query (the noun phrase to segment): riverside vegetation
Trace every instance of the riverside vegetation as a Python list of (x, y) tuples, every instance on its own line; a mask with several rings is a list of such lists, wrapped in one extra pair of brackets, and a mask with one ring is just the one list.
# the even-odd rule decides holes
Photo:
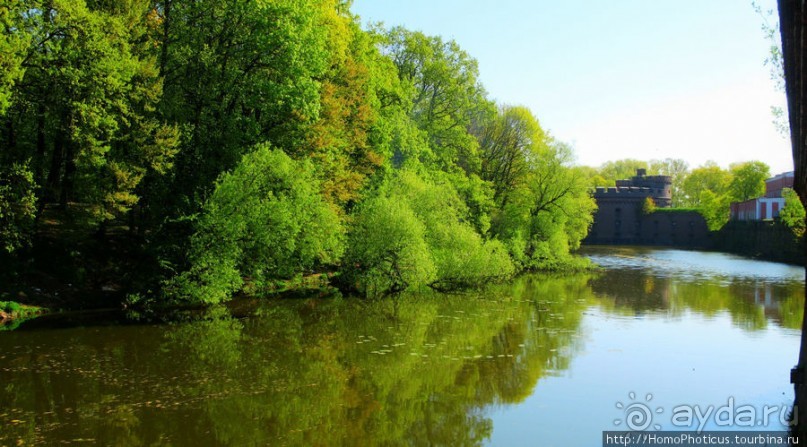
[(454, 42), (401, 28), (363, 30), (344, 0), (125, 0), (7, 0), (0, 10), (0, 199), (3, 281), (11, 285), (0, 299), (28, 299), (48, 293), (58, 306), (67, 294), (87, 301), (98, 290), (97, 305), (120, 303), (126, 291), (125, 305), (219, 303), (239, 293), (262, 294), (311, 276), (368, 297), (424, 287), (447, 290), (508, 278), (522, 270), (580, 268), (587, 262), (570, 256), (586, 233), (596, 205), (589, 195), (587, 172), (572, 165), (572, 149), (546, 132), (527, 108), (493, 102), (480, 84), (476, 61)]

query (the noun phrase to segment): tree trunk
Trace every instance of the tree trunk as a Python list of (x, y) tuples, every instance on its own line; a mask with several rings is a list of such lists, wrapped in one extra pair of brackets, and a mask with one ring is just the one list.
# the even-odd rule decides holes
[(804, 57), (807, 50), (805, 46), (805, 9), (805, 0), (779, 0), (780, 22), (788, 107), (795, 174), (794, 189), (799, 195), (803, 204), (807, 207), (807, 139), (807, 129), (805, 129), (805, 107), (807, 103), (807, 91), (804, 87), (805, 78), (804, 63)]
[(61, 174), (64, 156), (64, 132), (61, 128), (57, 133), (54, 144), (54, 149), (51, 158), (51, 164), (47, 179), (45, 199), (48, 201), (54, 201), (58, 195), (59, 188), (61, 181)]
[(68, 202), (72, 200), (76, 168), (75, 159), (75, 152), (74, 148), (75, 144), (72, 142), (68, 142), (66, 146), (65, 157), (65, 167), (61, 187), (60, 202), (59, 200), (60, 206), (63, 210), (67, 208)]
[[(805, 54), (807, 50), (805, 46), (805, 28), (807, 0), (779, 0), (778, 4), (785, 76), (792, 149), (795, 170), (794, 189), (799, 195), (803, 205), (807, 206), (807, 134), (807, 128), (805, 128), (805, 106), (807, 106), (807, 91), (804, 87), (806, 78), (804, 68)], [(794, 385), (795, 395), (794, 409), (796, 423), (795, 432), (803, 440), (807, 440), (807, 405), (800, 412), (797, 407), (807, 404), (807, 367), (807, 318), (802, 321), (802, 328), (800, 352), (797, 366), (791, 372), (791, 381)], [(805, 317), (807, 317), (807, 293), (805, 299)]]
[(46, 123), (45, 118), (45, 107), (41, 102), (37, 107), (37, 137), (35, 159), (35, 178), (38, 185), (43, 185), (45, 172), (46, 144), (46, 134), (45, 127)]

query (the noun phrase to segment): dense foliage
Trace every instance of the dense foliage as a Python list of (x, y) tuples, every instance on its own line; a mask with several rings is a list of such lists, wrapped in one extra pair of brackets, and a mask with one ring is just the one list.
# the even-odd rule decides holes
[(430, 285), (436, 288), (451, 288), (483, 284), (488, 281), (510, 276), (515, 270), (503, 244), (497, 240), (484, 240), (468, 221), (469, 209), (449, 182), (423, 179), (409, 169), (399, 170), (372, 198), (367, 199), (357, 213), (345, 265), (345, 272), (358, 289), (370, 294), (402, 290), (412, 286)]
[[(489, 99), (479, 80), (477, 62), (452, 41), (400, 28), (363, 30), (346, 0), (125, 0), (13, 0), (0, 8), (0, 225), (5, 260), (15, 264), (15, 274), (42, 267), (52, 250), (67, 250), (77, 279), (87, 288), (133, 289), (154, 298), (205, 303), (220, 302), (241, 291), (260, 293), (284, 281), (315, 274), (337, 275), (340, 285), (372, 296), (419, 287), (453, 289), (506, 278), (523, 269), (562, 268), (579, 264), (571, 255), (587, 232), (595, 205), (589, 195), (586, 171), (571, 165), (571, 149), (551, 137), (526, 108), (497, 104)], [(86, 255), (80, 239), (98, 241), (95, 260)], [(126, 272), (111, 278), (89, 272)], [(87, 267), (117, 264), (114, 269)]]
[(341, 225), (336, 214), (322, 198), (312, 163), (293, 160), (281, 151), (262, 145), (247, 154), (232, 172), (222, 175), (203, 207), (202, 214), (196, 223), (189, 254), (191, 268), (172, 280), (169, 285), (172, 294), (208, 303), (221, 301), (242, 288), (244, 276), (260, 285), (275, 279), (286, 279), (310, 270), (314, 265), (331, 262), (338, 259), (343, 249)]

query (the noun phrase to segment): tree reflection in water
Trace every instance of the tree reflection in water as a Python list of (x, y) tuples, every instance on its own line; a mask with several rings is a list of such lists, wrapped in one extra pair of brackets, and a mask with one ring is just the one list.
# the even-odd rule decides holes
[(592, 302), (587, 277), (555, 278), (523, 277), (514, 283), (488, 287), (482, 292), (452, 295), (422, 294), (375, 301), (347, 299), (317, 299), (239, 303), (250, 310), (238, 318), (227, 308), (212, 308), (200, 319), (167, 325), (98, 327), (10, 333), (0, 343), (20, 344), (20, 350), (3, 349), (5, 366), (0, 371), (4, 386), (0, 394), (5, 409), (0, 420), (9, 429), (0, 434), (0, 441), (33, 443), (83, 439), (101, 444), (128, 445), (193, 444), (241, 445), (414, 444), (479, 445), (492, 434), (492, 423), (485, 415), (486, 407), (519, 402), (529, 395), (541, 377), (566, 368), (578, 346), (576, 335), (584, 309)]

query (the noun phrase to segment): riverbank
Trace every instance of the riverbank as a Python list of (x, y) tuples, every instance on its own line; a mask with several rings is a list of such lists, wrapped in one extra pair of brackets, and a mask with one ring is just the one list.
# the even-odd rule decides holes
[(697, 244), (691, 245), (689, 239), (667, 240), (660, 243), (656, 240), (648, 239), (633, 240), (629, 243), (613, 243), (609, 240), (592, 239), (597, 243), (585, 243), (584, 247), (605, 246), (632, 246), (643, 247), (672, 248), (686, 250), (700, 250), (738, 255), (757, 260), (775, 262), (803, 266), (807, 257), (807, 250), (804, 237), (795, 235), (792, 230), (777, 220), (775, 221), (730, 221), (719, 230), (711, 232), (697, 239)]
[(719, 230), (711, 233), (711, 250), (740, 255), (755, 259), (768, 261), (779, 262), (795, 265), (805, 265), (805, 259), (807, 255), (804, 236), (799, 237), (794, 234), (792, 230), (777, 220), (767, 221), (733, 221), (729, 222)]
[(5, 330), (11, 330), (16, 328), (23, 321), (48, 313), (48, 309), (43, 307), (26, 305), (13, 301), (0, 301), (0, 331)]

